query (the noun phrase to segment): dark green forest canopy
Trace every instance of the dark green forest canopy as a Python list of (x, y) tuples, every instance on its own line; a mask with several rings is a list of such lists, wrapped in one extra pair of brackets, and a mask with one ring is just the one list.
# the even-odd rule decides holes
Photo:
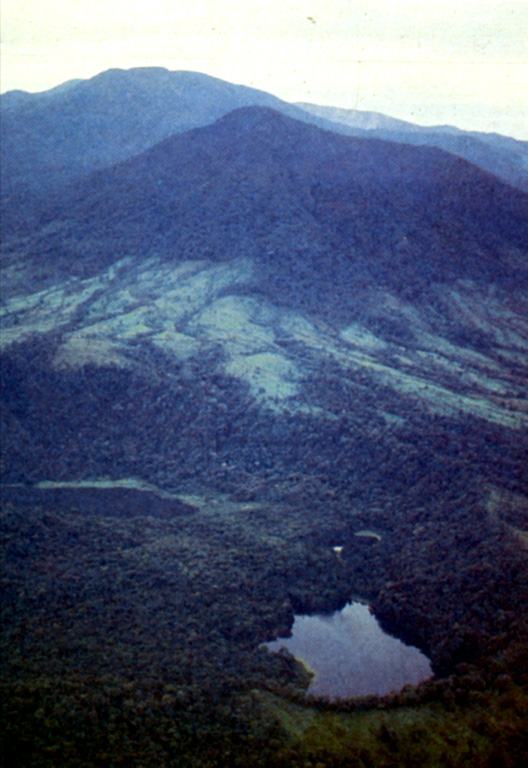
[[(10, 441), (4, 456), (4, 477), (19, 486), (4, 489), (4, 651), (6, 682), (27, 715), (28, 738), (7, 716), (14, 742), (34, 760), (35, 743), (47, 745), (59, 728), (76, 729), (88, 706), (91, 718), (69, 748), (72, 756), (94, 734), (105, 744), (89, 754), (96, 765), (106, 753), (117, 759), (105, 721), (111, 712), (122, 754), (155, 747), (159, 765), (170, 755), (192, 755), (199, 732), (216, 754), (239, 743), (251, 746), (255, 764), (269, 752), (253, 729), (267, 734), (277, 719), (254, 693), (242, 708), (249, 691), (272, 691), (300, 702), (308, 680), (289, 657), (270, 657), (258, 644), (288, 630), (295, 613), (333, 610), (356, 595), (370, 601), (384, 627), (422, 648), (431, 657), (440, 682), (421, 686), (413, 700), (416, 707), (450, 699), (455, 689), (462, 705), (470, 691), (500, 687), (499, 678), (521, 685), (525, 674), (520, 655), (526, 638), (526, 560), (517, 531), (526, 527), (522, 490), (525, 444), (503, 428), (473, 419), (433, 419), (409, 403), (405, 428), (389, 428), (376, 412), (392, 392), (380, 390), (370, 404), (327, 425), (308, 415), (280, 416), (243, 396), (238, 382), (217, 376), (212, 389), (207, 366), (197, 364), (192, 393), (175, 377), (155, 383), (153, 376), (91, 368), (60, 375), (45, 367), (42, 353), (16, 349), (4, 362), (3, 371), (18, 385), (5, 390)], [(32, 488), (31, 483), (46, 479), (91, 478), (105, 469), (109, 478), (140, 477), (171, 492), (166, 499), (147, 491)], [(381, 543), (368, 543), (353, 534), (366, 526), (382, 533)], [(403, 705), (394, 697), (384, 705), (389, 713)], [(277, 744), (288, 745), (290, 736), (279, 729)], [(345, 710), (374, 706), (370, 704), (344, 704)], [(331, 549), (337, 543), (344, 547), (339, 560)], [(70, 693), (85, 703), (71, 707)], [(218, 409), (219, 392), (228, 407)], [(17, 356), (33, 364), (19, 366)], [(152, 357), (161, 372), (164, 361)]]

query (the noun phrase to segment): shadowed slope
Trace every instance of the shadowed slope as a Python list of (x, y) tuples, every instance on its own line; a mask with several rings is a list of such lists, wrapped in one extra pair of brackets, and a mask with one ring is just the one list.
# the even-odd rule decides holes
[[(265, 92), (223, 81), (203, 74), (185, 71), (171, 72), (162, 68), (138, 68), (129, 70), (112, 69), (88, 80), (72, 80), (43, 93), (31, 94), (20, 91), (10, 92), (2, 96), (1, 144), (3, 212), (3, 227), (20, 224), (34, 206), (39, 207), (48, 194), (99, 168), (107, 167), (142, 152), (170, 135), (208, 124), (237, 108), (254, 105), (271, 107), (289, 116), (347, 135), (370, 133), (362, 129), (372, 126), (372, 115), (327, 107), (289, 104)], [(466, 158), (513, 184), (526, 188), (526, 150), (523, 143), (504, 137), (468, 133), (447, 128), (430, 133), (426, 130), (381, 116), (374, 116), (377, 137), (406, 143), (433, 144)]]
[[(528, 196), (510, 188), (466, 162), (435, 149), (404, 146), (380, 141), (341, 137), (264, 108), (252, 107), (235, 111), (212, 125), (170, 138), (138, 157), (92, 176), (58, 198), (23, 247), (43, 277), (58, 272), (88, 276), (123, 256), (156, 256), (173, 261), (201, 258), (223, 261), (248, 256), (259, 263), (259, 289), (285, 301), (309, 306), (320, 314), (337, 311), (347, 318), (358, 302), (350, 291), (368, 289), (371, 284), (419, 294), (433, 283), (464, 279), (513, 287), (527, 279), (525, 252), (528, 241)], [(7, 243), (7, 253), (19, 248), (15, 239)]]
[(346, 128), (358, 135), (403, 143), (418, 146), (424, 145), (437, 147), (465, 159), (516, 187), (528, 192), (528, 143), (494, 133), (486, 133), (474, 131), (465, 131), (449, 126), (421, 126), (399, 120), (374, 112), (365, 112), (298, 102), (297, 106), (320, 119), (330, 120), (336, 123), (336, 130), (341, 132)]

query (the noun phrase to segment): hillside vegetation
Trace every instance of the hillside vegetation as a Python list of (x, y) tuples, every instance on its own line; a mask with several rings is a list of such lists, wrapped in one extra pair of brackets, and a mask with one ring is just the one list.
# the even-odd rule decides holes
[[(330, 132), (262, 106), (242, 106), (211, 123), (129, 151), (131, 155), (58, 184), (6, 199), (7, 223), (2, 256), (2, 689), (5, 763), (34, 766), (425, 766), (520, 766), (527, 760), (528, 490), (526, 485), (528, 344), (528, 195), (449, 152)], [(290, 654), (270, 654), (261, 643), (289, 634), (296, 614), (332, 613), (354, 598), (367, 601), (385, 630), (422, 650), (430, 659), (436, 677), (388, 696), (331, 701), (306, 694), (311, 675)], [(109, 73), (98, 83), (72, 84), (38, 102), (60, 112), (79, 89), (120, 93), (124, 73)], [(192, 77), (179, 96), (182, 115), (208, 82)], [(11, 111), (37, 109), (38, 103), (18, 94)], [(220, 107), (240, 92), (217, 86)]]

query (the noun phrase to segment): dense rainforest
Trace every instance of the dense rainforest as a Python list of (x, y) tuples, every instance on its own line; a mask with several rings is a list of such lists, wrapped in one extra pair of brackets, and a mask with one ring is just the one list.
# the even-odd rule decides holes
[[(372, 392), (372, 406), (325, 425), (308, 415), (265, 412), (227, 376), (206, 380), (211, 361), (194, 361), (194, 386), (189, 393), (175, 377), (156, 385), (156, 372), (168, 364), (156, 350), (151, 351), (148, 380), (142, 375), (85, 367), (68, 375), (54, 373), (44, 365), (42, 344), (11, 349), (3, 366), (11, 422), (3, 475), (9, 481), (3, 493), (4, 654), (9, 658), (8, 688), (18, 694), (8, 710), (7, 753), (26, 754), (32, 765), (82, 764), (85, 745), (90, 745), (91, 763), (204, 761), (198, 744), (210, 744), (211, 754), (231, 754), (231, 765), (293, 764), (303, 745), (292, 746), (277, 710), (282, 700), (302, 719), (306, 706), (327, 718), (357, 717), (375, 712), (364, 762), (348, 738), (313, 751), (326, 765), (356, 756), (358, 764), (397, 765), (408, 749), (406, 727), (386, 724), (411, 705), (418, 709), (416, 729), (430, 739), (432, 710), (439, 707), (472, 730), (478, 721), (474, 755), (488, 750), (500, 727), (488, 722), (487, 706), (498, 707), (505, 696), (514, 710), (522, 700), (526, 669), (528, 564), (517, 531), (526, 527), (527, 505), (521, 505), (526, 443), (509, 441), (509, 431), (474, 419), (432, 418), (409, 405), (405, 428), (392, 429), (377, 414), (381, 401), (390, 409), (390, 391)], [(304, 692), (309, 677), (292, 658), (258, 649), (262, 642), (289, 631), (295, 613), (331, 612), (355, 596), (369, 601), (386, 630), (423, 649), (432, 660), (437, 679), (380, 701), (312, 701)], [(64, 481), (101, 474), (111, 478), (143, 476), (154, 488), (171, 488), (166, 498), (149, 489), (36, 487), (32, 483), (46, 476)], [(494, 747), (523, 755), (521, 719), (516, 715)], [(332, 398), (332, 375), (321, 375), (319, 398)], [(381, 541), (359, 539), (354, 532), (367, 526), (381, 535)], [(282, 745), (282, 764), (269, 744)], [(451, 749), (440, 747), (436, 759), (445, 759)], [(332, 546), (344, 547), (337, 559)]]

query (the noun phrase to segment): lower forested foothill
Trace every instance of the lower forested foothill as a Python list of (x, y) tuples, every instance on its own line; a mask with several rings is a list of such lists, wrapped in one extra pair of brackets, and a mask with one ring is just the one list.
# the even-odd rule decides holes
[[(521, 766), (527, 755), (528, 618), (525, 466), (527, 435), (468, 415), (436, 416), (403, 394), (347, 376), (347, 390), (339, 391), (331, 370), (309, 383), (311, 401), (333, 415), (323, 420), (315, 409), (276, 410), (256, 401), (242, 383), (216, 371), (213, 356), (192, 359), (179, 368), (153, 348), (137, 349), (142, 364), (125, 369), (90, 367), (58, 371), (50, 364), (57, 339), (13, 345), (3, 358), (2, 625), (3, 752), (5, 765), (60, 766)], [(368, 601), (384, 629), (428, 654), (436, 676), (388, 696), (331, 701), (306, 694), (311, 674), (287, 652), (272, 654), (260, 644), (290, 632), (295, 614), (330, 613), (355, 598)], [(144, 488), (118, 487), (123, 478), (142, 479)], [(382, 413), (399, 413), (401, 422), (388, 423)], [(355, 535), (364, 528), (378, 533), (375, 539)]]

